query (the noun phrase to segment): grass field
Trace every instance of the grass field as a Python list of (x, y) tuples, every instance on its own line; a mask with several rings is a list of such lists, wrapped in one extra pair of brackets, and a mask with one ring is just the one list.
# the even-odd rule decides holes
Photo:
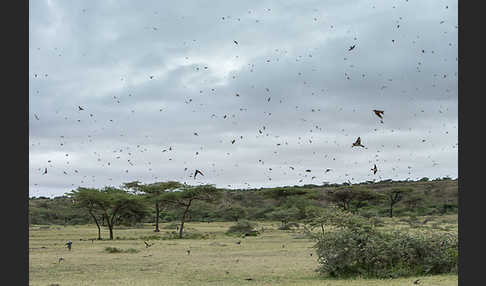
[[(66, 285), (287, 285), (300, 285), (304, 286), (321, 285), (391, 286), (414, 285), (413, 281), (420, 278), (420, 285), (458, 285), (458, 275), (442, 275), (422, 277), (412, 277), (388, 280), (360, 279), (337, 280), (319, 277), (315, 270), (318, 266), (317, 259), (312, 247), (314, 242), (301, 236), (298, 230), (294, 232), (278, 230), (279, 222), (259, 223), (259, 229), (263, 225), (265, 230), (261, 236), (241, 238), (227, 236), (223, 234), (233, 222), (217, 222), (212, 223), (186, 223), (187, 230), (207, 233), (211, 233), (211, 239), (150, 240), (154, 245), (146, 249), (142, 237), (154, 235), (153, 226), (149, 225), (138, 228), (115, 229), (114, 236), (121, 238), (116, 240), (90, 241), (97, 236), (97, 229), (95, 225), (72, 226), (51, 226), (47, 229), (40, 226), (31, 226), (29, 233), (29, 285), (49, 285), (53, 284)], [(444, 229), (436, 231), (457, 231), (457, 216), (443, 216), (433, 220)], [(108, 253), (104, 251), (106, 247), (114, 247), (122, 249), (137, 249), (138, 253)], [(386, 227), (408, 227), (395, 218), (386, 220)], [(72, 251), (68, 251), (65, 244), (67, 240), (73, 241)], [(104, 238), (108, 237), (107, 231), (103, 230), (102, 234)], [(63, 257), (64, 261), (58, 262), (58, 257)], [(435, 222), (427, 222), (427, 228)], [(162, 229), (160, 235), (169, 230)], [(241, 244), (235, 244), (240, 240)]]

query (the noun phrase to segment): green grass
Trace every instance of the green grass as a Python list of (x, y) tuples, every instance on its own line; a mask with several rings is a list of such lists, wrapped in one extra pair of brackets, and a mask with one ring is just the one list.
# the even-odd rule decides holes
[[(384, 286), (413, 285), (413, 280), (420, 279), (422, 285), (458, 285), (458, 275), (444, 275), (402, 278), (390, 280), (360, 279), (337, 280), (319, 277), (315, 270), (318, 266), (316, 255), (312, 247), (314, 242), (308, 239), (299, 238), (299, 231), (279, 231), (280, 222), (264, 222), (265, 231), (257, 237), (238, 238), (224, 235), (233, 222), (220, 223), (187, 223), (188, 229), (193, 229), (203, 233), (213, 233), (210, 239), (196, 239), (149, 240), (155, 245), (146, 249), (142, 237), (157, 235), (164, 236), (164, 230), (159, 234), (153, 232), (153, 227), (147, 224), (144, 228), (122, 229), (115, 229), (115, 236), (129, 239), (93, 241), (89, 239), (97, 237), (97, 230), (95, 225), (67, 226), (54, 226), (46, 230), (39, 230), (39, 226), (33, 226), (29, 234), (29, 285), (47, 285), (55, 283), (62, 285), (223, 285), (310, 285), (329, 285)], [(456, 219), (444, 216), (436, 220), (443, 227), (450, 225), (451, 231), (457, 231)], [(385, 228), (395, 227), (408, 228), (408, 224), (395, 219), (385, 219)], [(115, 247), (121, 249), (137, 249), (139, 253), (108, 253), (103, 250), (108, 247)], [(64, 244), (68, 240), (73, 241), (72, 251), (68, 251)], [(429, 227), (432, 223), (428, 222), (422, 231), (442, 231)], [(108, 232), (103, 229), (102, 238), (108, 237)], [(64, 261), (58, 263), (58, 257), (63, 257)], [(450, 224), (439, 220), (445, 218)], [(235, 244), (241, 239), (241, 245)], [(186, 255), (189, 248), (191, 255)], [(254, 279), (248, 282), (247, 278)]]

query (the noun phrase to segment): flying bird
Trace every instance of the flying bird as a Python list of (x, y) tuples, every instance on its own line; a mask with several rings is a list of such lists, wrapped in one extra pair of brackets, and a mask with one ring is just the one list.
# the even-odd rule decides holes
[(78, 106), (79, 111), (81, 111), (85, 109), (80, 106)]
[(235, 139), (234, 138), (231, 142), (233, 145), (235, 143)]
[(39, 120), (39, 118), (35, 113), (34, 115), (37, 120)]
[(331, 169), (327, 168), (325, 171), (325, 173), (327, 173), (331, 171)]
[(202, 172), (196, 169), (194, 175), (194, 179), (196, 179), (197, 174), (199, 174), (203, 176), (204, 176)]
[(47, 174), (47, 168), (45, 168), (43, 175)]
[(383, 116), (382, 116), (384, 113), (384, 111), (380, 110), (373, 110), (374, 113), (381, 119), (383, 119)]
[(366, 147), (361, 144), (361, 140), (360, 137), (358, 137), (355, 143), (352, 144), (352, 147), (358, 146), (362, 147)]
[(356, 45), (351, 46), (348, 50), (349, 51), (353, 50), (354, 49)]
[(152, 246), (153, 244), (154, 243), (150, 244), (146, 241), (144, 241), (146, 248), (148, 248)]
[[(373, 110), (373, 111), (380, 119), (384, 119), (383, 118), (384, 111), (380, 110)], [(379, 121), (382, 123), (383, 123), (383, 120)]]
[(375, 163), (374, 168), (370, 169), (372, 170), (375, 175), (377, 171), (378, 170), (376, 165)]
[(238, 43), (235, 39), (234, 42), (234, 43), (238, 45)]

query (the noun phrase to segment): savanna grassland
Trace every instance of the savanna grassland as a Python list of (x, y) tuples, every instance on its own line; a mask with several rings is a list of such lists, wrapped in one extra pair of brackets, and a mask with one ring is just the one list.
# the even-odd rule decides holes
[[(156, 234), (151, 223), (136, 228), (120, 227), (115, 228), (115, 240), (94, 240), (97, 236), (97, 229), (95, 225), (85, 225), (49, 226), (31, 225), (29, 232), (29, 275), (30, 285), (216, 285), (336, 285), (391, 286), (412, 285), (415, 280), (420, 279), (420, 285), (458, 285), (458, 276), (453, 274), (391, 279), (331, 279), (320, 276), (315, 270), (319, 266), (313, 246), (316, 242), (305, 236), (301, 226), (293, 230), (279, 230), (280, 222), (268, 222), (258, 222), (258, 230), (265, 229), (259, 236), (243, 238), (224, 234), (234, 222), (188, 222), (185, 229), (189, 233), (205, 234), (205, 239), (155, 239), (166, 235), (173, 230), (163, 228), (169, 223), (161, 224), (161, 232)], [(395, 228), (408, 229), (412, 231), (457, 232), (457, 215), (443, 215), (439, 216), (418, 217), (413, 223), (399, 217), (383, 218), (383, 228), (391, 229)], [(115, 247), (122, 250), (132, 250), (132, 253), (109, 253), (104, 250), (108, 247)], [(72, 251), (68, 250), (65, 244), (67, 240), (73, 241)], [(145, 247), (144, 240), (154, 244), (150, 248)], [(102, 237), (107, 237), (107, 230), (103, 228)], [(63, 261), (59, 262), (59, 257), (64, 257)]]

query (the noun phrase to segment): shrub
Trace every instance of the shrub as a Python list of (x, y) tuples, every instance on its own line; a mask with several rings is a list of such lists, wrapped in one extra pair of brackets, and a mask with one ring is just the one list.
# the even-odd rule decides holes
[(389, 278), (457, 272), (458, 242), (457, 235), (449, 234), (443, 234), (423, 233), (415, 235), (403, 231), (385, 232), (372, 227), (362, 227), (353, 223), (353, 216), (346, 216), (336, 231), (327, 231), (316, 237), (317, 241), (315, 246), (318, 257), (318, 261), (321, 265), (317, 270), (322, 274), (342, 278), (360, 276), (367, 278)]
[(106, 247), (105, 250), (105, 252), (112, 253), (137, 253), (140, 251), (138, 250), (133, 248), (125, 249), (127, 250), (117, 248), (115, 247)]
[(226, 233), (226, 234), (245, 235), (249, 234), (250, 235), (254, 236), (258, 235), (258, 233), (255, 229), (258, 225), (254, 223), (247, 220), (241, 220), (236, 223), (236, 224), (231, 226)]

